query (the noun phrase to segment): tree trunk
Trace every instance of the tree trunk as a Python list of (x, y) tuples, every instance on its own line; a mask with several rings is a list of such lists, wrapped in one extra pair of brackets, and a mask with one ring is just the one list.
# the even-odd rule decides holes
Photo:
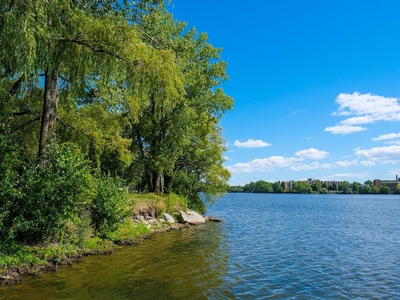
[(169, 193), (171, 188), (172, 178), (172, 176), (170, 176), (165, 173), (164, 174), (164, 193)]
[(148, 187), (148, 192), (154, 192), (152, 177), (151, 175), (147, 173), (146, 175), (146, 179)]
[(160, 194), (160, 188), (161, 174), (159, 172), (155, 171), (153, 171), (153, 183), (154, 193), (158, 194), (159, 192)]
[(57, 110), (58, 98), (58, 69), (54, 69), (52, 70), (46, 70), (45, 76), (44, 93), (43, 109), (42, 114), (40, 136), (39, 146), (38, 153), (38, 157), (42, 157), (46, 150), (46, 146), (49, 141), (53, 136), (55, 127)]

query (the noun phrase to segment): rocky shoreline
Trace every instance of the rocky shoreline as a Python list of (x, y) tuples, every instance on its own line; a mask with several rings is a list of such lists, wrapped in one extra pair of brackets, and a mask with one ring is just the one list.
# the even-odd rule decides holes
[(58, 271), (60, 265), (69, 265), (80, 260), (85, 256), (105, 254), (112, 254), (118, 246), (132, 246), (137, 245), (157, 234), (168, 232), (176, 230), (181, 230), (193, 226), (204, 224), (208, 221), (217, 222), (222, 222), (219, 219), (211, 217), (204, 217), (191, 210), (187, 212), (181, 212), (178, 218), (179, 223), (172, 222), (173, 218), (169, 214), (164, 214), (163, 218), (158, 220), (154, 218), (149, 214), (141, 214), (134, 217), (132, 221), (146, 224), (151, 231), (132, 240), (123, 240), (113, 244), (111, 248), (106, 250), (77, 250), (75, 254), (71, 255), (64, 255), (60, 257), (50, 257), (45, 264), (40, 264), (25, 266), (9, 266), (5, 272), (0, 273), (0, 285), (7, 285), (22, 282), (25, 276), (36, 276), (51, 271)]

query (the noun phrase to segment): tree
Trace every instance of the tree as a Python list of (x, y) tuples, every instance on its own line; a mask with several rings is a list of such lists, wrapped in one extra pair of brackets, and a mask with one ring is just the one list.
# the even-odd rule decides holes
[(368, 184), (364, 184), (361, 189), (360, 192), (362, 194), (367, 194), (371, 193), (371, 186), (367, 185)]
[(389, 187), (385, 185), (382, 185), (380, 189), (379, 188), (379, 193), (382, 194), (390, 194), (391, 192)]
[(342, 181), (341, 184), (340, 188), (342, 191), (342, 192), (346, 194), (347, 193), (351, 193), (350, 184), (348, 181)]
[[(99, 149), (110, 146), (120, 153), (124, 152), (129, 144), (128, 140), (121, 137), (121, 126), (116, 119), (123, 100), (131, 109), (131, 117), (135, 119), (140, 112), (140, 103), (147, 99), (142, 97), (146, 88), (158, 82), (158, 88), (171, 97), (183, 89), (177, 78), (180, 72), (175, 63), (173, 51), (148, 47), (139, 36), (137, 28), (130, 20), (131, 16), (150, 1), (140, 1), (128, 6), (127, 2), (123, 5), (118, 1), (105, 0), (100, 2), (86, 1), (41, 1), (30, 1), (28, 6), (24, 1), (4, 4), (2, 8), (2, 24), (0, 36), (0, 43), (13, 46), (1, 48), (0, 61), (2, 70), (6, 70), (0, 94), (8, 94), (8, 112), (14, 118), (7, 118), (13, 129), (25, 130), (27, 134), (35, 136), (40, 135), (38, 146), (38, 157), (42, 156), (56, 129), (65, 137), (74, 138), (79, 134), (87, 140), (81, 145), (86, 151), (89, 144)], [(37, 129), (26, 131), (27, 125), (34, 125), (36, 121), (41, 125)], [(104, 121), (95, 116), (99, 111), (101, 116), (109, 117)], [(112, 120), (114, 126), (101, 126)], [(56, 120), (65, 128), (57, 129)], [(23, 28), (16, 26), (15, 21), (24, 24)], [(151, 7), (162, 1), (151, 1)], [(34, 138), (23, 139), (28, 142)]]
[(334, 191), (338, 191), (339, 190), (337, 182), (333, 182), (333, 189)]
[(130, 119), (127, 129), (133, 142), (131, 149), (134, 154), (132, 165), (138, 175), (134, 180), (142, 185), (146, 185), (149, 191), (160, 192), (178, 191), (193, 199), (198, 198), (198, 193), (207, 191), (207, 195), (217, 195), (226, 189), (226, 182), (229, 174), (222, 165), (223, 161), (221, 158), (225, 143), (221, 136), (219, 121), (225, 111), (232, 108), (232, 99), (226, 95), (218, 86), (227, 79), (225, 71), (226, 63), (221, 61), (220, 57), (221, 49), (212, 47), (208, 42), (206, 34), (198, 34), (195, 29), (185, 30), (185, 24), (178, 22), (161, 5), (156, 9), (152, 7), (152, 13), (136, 20), (141, 32), (147, 33), (139, 36), (155, 48), (164, 49), (170, 49), (174, 54), (181, 73), (177, 84), (183, 83), (184, 90), (174, 95), (167, 95), (159, 92), (164, 90), (156, 81), (143, 95), (147, 100), (137, 121)]
[(281, 185), (280, 182), (276, 182), (272, 184), (273, 192), (276, 193), (283, 193), (284, 191), (284, 190)]
[(358, 194), (360, 189), (359, 188), (359, 183), (355, 182), (353, 182), (353, 193), (357, 194), (357, 192)]
[(321, 182), (319, 180), (315, 180), (314, 183), (313, 187), (313, 191), (315, 191), (319, 193), (321, 189)]
[(379, 193), (379, 189), (377, 187), (373, 186), (371, 186), (370, 191), (371, 194), (378, 194)]
[(312, 189), (310, 185), (307, 182), (297, 181), (293, 183), (293, 186), (292, 191), (295, 193), (308, 194), (312, 193)]
[(367, 180), (363, 183), (368, 186), (373, 186), (373, 182), (371, 180)]

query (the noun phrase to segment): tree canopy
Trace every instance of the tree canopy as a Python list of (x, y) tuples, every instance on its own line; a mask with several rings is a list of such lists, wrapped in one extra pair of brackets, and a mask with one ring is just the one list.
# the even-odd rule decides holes
[[(0, 211), (0, 231), (14, 228), (18, 218), (26, 220), (17, 224), (31, 224), (33, 215), (18, 215), (27, 209), (20, 197), (28, 197), (30, 192), (23, 190), (22, 183), (31, 188), (34, 180), (38, 180), (43, 190), (30, 193), (37, 196), (37, 207), (52, 207), (52, 215), (60, 219), (50, 221), (43, 217), (43, 224), (50, 227), (38, 230), (43, 233), (52, 226), (61, 226), (63, 217), (86, 208), (96, 213), (93, 177), (100, 181), (115, 182), (112, 178), (120, 178), (124, 184), (135, 186), (139, 191), (174, 193), (186, 197), (192, 209), (205, 210), (204, 201), (211, 202), (228, 188), (229, 173), (223, 166), (224, 141), (219, 123), (224, 113), (233, 107), (233, 99), (225, 94), (220, 85), (227, 80), (226, 64), (220, 57), (222, 49), (213, 47), (208, 41), (207, 33), (200, 33), (175, 19), (161, 0), (119, 1), (58, 0), (12, 1), (0, 0), (0, 153), (0, 165), (4, 167), (0, 184), (4, 189), (0, 191), (1, 205), (4, 211)], [(56, 206), (53, 190), (58, 187), (55, 177), (73, 173), (69, 179), (78, 178), (88, 186), (87, 197), (76, 199), (84, 191), (71, 189), (69, 193), (59, 194)], [(54, 168), (67, 169), (53, 178), (49, 174)], [(42, 217), (51, 213), (38, 212)], [(29, 231), (24, 231), (23, 236), (29, 235)], [(67, 189), (66, 185), (59, 185), (63, 189)], [(37, 174), (44, 174), (40, 180)]]

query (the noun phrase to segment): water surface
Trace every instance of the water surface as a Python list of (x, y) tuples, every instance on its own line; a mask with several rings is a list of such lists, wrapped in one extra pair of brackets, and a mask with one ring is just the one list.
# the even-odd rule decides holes
[(27, 277), (22, 284), (0, 287), (0, 299), (248, 299), (400, 299), (400, 197), (393, 195), (307, 195), (275, 194), (228, 194), (208, 210), (208, 214), (224, 219), (224, 223), (210, 223), (206, 225), (158, 235), (138, 246), (121, 248), (112, 255), (87, 257), (80, 263), (60, 268), (59, 272), (52, 272), (36, 277)]

